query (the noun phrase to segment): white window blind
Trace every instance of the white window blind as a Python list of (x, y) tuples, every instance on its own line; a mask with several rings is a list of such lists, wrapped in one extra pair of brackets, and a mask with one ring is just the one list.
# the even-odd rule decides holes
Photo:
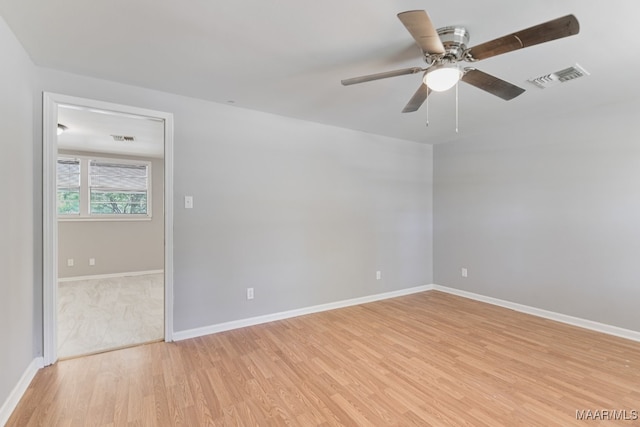
[(134, 215), (146, 215), (148, 211), (149, 167), (147, 163), (120, 163), (116, 161), (89, 160), (89, 189), (90, 215), (119, 215), (123, 214)]
[(63, 215), (80, 215), (80, 189), (81, 183), (80, 179), (81, 169), (79, 159), (65, 158), (59, 158), (57, 162), (57, 200), (58, 214)]

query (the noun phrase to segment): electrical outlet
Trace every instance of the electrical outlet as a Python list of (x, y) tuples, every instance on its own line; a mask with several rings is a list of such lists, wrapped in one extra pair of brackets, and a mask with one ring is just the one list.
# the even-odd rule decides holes
[(467, 268), (463, 268), (465, 267), (461, 268), (461, 276), (465, 278), (468, 277), (468, 272)]
[(70, 258), (68, 259), (67, 260), (67, 266), (69, 267), (73, 267), (74, 265), (74, 259)]
[(376, 280), (381, 280), (381, 271), (376, 271)]
[(247, 300), (251, 300), (254, 299), (254, 288), (247, 288)]
[(89, 258), (89, 265), (91, 266), (95, 266), (95, 258)]

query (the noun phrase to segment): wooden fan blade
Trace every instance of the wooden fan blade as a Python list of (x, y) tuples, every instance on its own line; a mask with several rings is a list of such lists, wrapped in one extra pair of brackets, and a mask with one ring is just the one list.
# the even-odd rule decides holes
[(422, 105), (425, 101), (429, 95), (431, 91), (423, 82), (421, 85), (404, 108), (402, 111), (404, 113), (417, 111)]
[(422, 10), (415, 10), (400, 13), (397, 15), (424, 53), (431, 54), (442, 54), (445, 52), (444, 47), (426, 11)]
[(352, 78), (341, 80), (342, 85), (350, 85), (382, 79), (398, 76), (418, 73), (424, 71), (421, 67), (413, 67), (411, 68), (402, 69), (391, 71), (385, 72)]
[(468, 52), (473, 59), (480, 60), (509, 52), (515, 50), (558, 39), (574, 35), (579, 33), (579, 23), (574, 15), (569, 15), (534, 26), (481, 44), (470, 48)]
[(492, 94), (506, 100), (510, 100), (522, 94), (525, 90), (510, 83), (476, 69), (468, 69), (461, 79), (462, 81)]

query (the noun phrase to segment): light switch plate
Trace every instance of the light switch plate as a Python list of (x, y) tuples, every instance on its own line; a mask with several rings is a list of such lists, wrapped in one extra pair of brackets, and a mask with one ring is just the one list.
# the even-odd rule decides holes
[(193, 197), (191, 196), (185, 196), (184, 199), (184, 205), (185, 209), (192, 209), (193, 207)]

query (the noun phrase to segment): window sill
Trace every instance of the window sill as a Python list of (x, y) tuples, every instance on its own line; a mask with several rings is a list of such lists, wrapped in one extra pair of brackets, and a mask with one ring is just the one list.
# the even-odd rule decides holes
[(153, 220), (151, 216), (100, 216), (82, 217), (78, 216), (76, 217), (60, 216), (57, 217), (58, 222), (102, 222), (106, 221), (115, 222), (130, 222), (149, 221)]

